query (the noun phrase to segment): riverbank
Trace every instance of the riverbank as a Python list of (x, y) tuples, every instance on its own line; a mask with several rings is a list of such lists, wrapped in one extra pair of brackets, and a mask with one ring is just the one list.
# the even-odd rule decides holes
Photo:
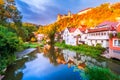
[[(17, 56), (16, 60), (22, 57), (27, 54), (34, 52), (36, 49), (37, 48), (29, 48), (24, 50), (20, 52), (17, 52), (16, 54), (16, 58)], [(2, 74), (0, 74), (0, 80), (2, 80), (3, 76), (4, 78), (4, 72), (6, 71), (6, 67), (2, 72)]]
[(39, 46), (39, 47), (43, 47), (43, 44), (39, 42), (26, 42), (22, 45), (26, 48), (35, 48)]
[(0, 75), (0, 80), (3, 80), (1, 79), (5, 76), (4, 75)]
[(105, 50), (106, 49), (99, 46), (93, 47), (94, 46), (82, 45), (77, 46), (67, 45), (63, 43), (56, 43), (55, 46), (62, 48), (63, 48), (75, 51), (81, 54), (89, 55), (93, 57), (97, 57), (101, 55)]

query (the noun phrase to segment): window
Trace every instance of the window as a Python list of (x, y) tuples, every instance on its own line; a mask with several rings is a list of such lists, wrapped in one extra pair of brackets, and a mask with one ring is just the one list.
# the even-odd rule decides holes
[(103, 43), (103, 40), (100, 41)]
[(97, 34), (100, 36), (100, 33)]
[(100, 34), (103, 36), (103, 33)]
[(97, 32), (96, 35), (97, 37)]
[(113, 41), (114, 46), (120, 47), (120, 40), (116, 39), (114, 40)]
[(103, 34), (106, 35), (106, 33)]

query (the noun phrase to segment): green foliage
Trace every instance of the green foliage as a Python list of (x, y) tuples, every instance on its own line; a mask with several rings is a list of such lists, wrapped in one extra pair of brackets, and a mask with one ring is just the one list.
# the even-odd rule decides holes
[(56, 43), (55, 45), (59, 47), (68, 49), (73, 50), (79, 53), (89, 55), (93, 57), (97, 57), (106, 49), (101, 47), (96, 47), (85, 45), (81, 45), (77, 46), (67, 45), (63, 43)]
[(7, 29), (6, 27), (0, 26), (0, 45), (1, 43), (0, 48), (1, 54), (6, 52), (6, 51), (10, 53), (13, 53), (18, 50), (19, 46), (21, 46), (21, 42), (23, 41), (20, 41), (20, 40), (15, 33), (12, 32)]
[(7, 55), (10, 53), (6, 53), (6, 55), (2, 56), (0, 56), (0, 60), (1, 58), (0, 63), (0, 74), (4, 74), (4, 69), (10, 64), (14, 61), (15, 61), (16, 57), (13, 55)]
[(96, 47), (102, 47), (100, 43), (98, 43), (97, 42)]
[(110, 40), (112, 37), (113, 39), (113, 34), (111, 32), (109, 35)]
[(119, 77), (111, 72), (109, 69), (99, 67), (95, 66), (93, 67), (89, 67), (85, 68), (85, 73), (89, 80), (120, 80), (120, 77)]
[(120, 32), (118, 33), (117, 34), (117, 38), (119, 38), (120, 40)]
[(62, 43), (65, 44), (65, 40), (63, 40)]
[(7, 67), (6, 66), (12, 63), (15, 59), (14, 52), (18, 50), (22, 47), (22, 43), (23, 43), (21, 39), (17, 37), (17, 35), (9, 30), (7, 29), (9, 28), (0, 25), (0, 74), (4, 73), (3, 72), (3, 69)]
[(26, 32), (24, 33), (25, 35), (26, 40), (25, 38), (26, 41), (30, 41), (31, 38), (34, 37), (33, 33), (31, 33), (37, 31), (37, 30), (36, 26), (23, 26), (23, 27)]

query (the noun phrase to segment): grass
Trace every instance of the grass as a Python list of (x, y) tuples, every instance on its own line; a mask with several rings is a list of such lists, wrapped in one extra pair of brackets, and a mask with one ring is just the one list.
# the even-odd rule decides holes
[(77, 46), (67, 45), (63, 43), (56, 43), (55, 45), (62, 48), (72, 50), (82, 54), (89, 55), (93, 57), (97, 57), (101, 55), (100, 54), (106, 49), (99, 46), (95, 47), (86, 45), (81, 45)]
[(43, 47), (43, 44), (35, 42), (31, 42), (29, 43), (25, 43), (22, 45), (26, 48), (34, 48), (39, 47), (37, 46)]

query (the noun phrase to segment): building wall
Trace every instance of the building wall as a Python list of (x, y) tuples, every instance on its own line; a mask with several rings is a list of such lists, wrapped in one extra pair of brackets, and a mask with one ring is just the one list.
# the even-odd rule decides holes
[[(110, 49), (115, 50), (120, 50), (120, 47), (116, 46), (114, 46), (114, 40), (118, 40), (118, 38), (113, 38), (109, 40), (109, 45)], [(120, 39), (119, 38), (119, 40), (120, 40)]]
[(85, 41), (88, 41), (85, 43), (91, 46), (96, 46), (96, 44), (101, 44), (102, 47), (107, 48), (109, 45), (108, 39), (109, 41), (109, 35), (110, 31), (103, 31), (101, 32), (88, 33), (87, 35), (87, 39), (89, 39)]
[(114, 40), (120, 40), (120, 39), (116, 38), (113, 38), (109, 40), (109, 53), (110, 57), (120, 59), (120, 46), (115, 46), (114, 44)]
[[(73, 46), (77, 45), (77, 38), (75, 37), (80, 34), (82, 36), (83, 34), (79, 29), (77, 29), (73, 32), (69, 32), (68, 28), (67, 27), (64, 31), (63, 36), (63, 40), (65, 40), (65, 43), (69, 45), (75, 45)], [(78, 40), (81, 40), (82, 38), (83, 41), (85, 37), (84, 36), (82, 37), (81, 38), (81, 39), (79, 38)]]
[(69, 28), (66, 28), (63, 34), (63, 40), (65, 40), (65, 43), (69, 45), (76, 45), (76, 38), (74, 38), (74, 35), (77, 35), (74, 33), (70, 33), (68, 29)]
[(95, 39), (95, 40), (102, 39), (109, 39), (109, 31), (102, 31), (104, 32), (100, 32), (88, 33), (87, 38), (88, 39), (92, 39), (90, 40)]
[(115, 58), (120, 60), (120, 50), (117, 50), (109, 49), (109, 55), (111, 58)]
[(91, 10), (92, 9), (86, 9), (88, 10), (81, 11), (77, 13), (79, 15), (84, 14)]
[[(119, 59), (120, 61), (120, 45), (118, 46), (117, 46), (113, 43), (115, 43), (115, 40), (120, 40), (120, 39), (119, 39), (115, 37), (111, 39), (109, 39), (109, 53), (110, 57)], [(117, 28), (117, 32), (120, 32), (120, 25), (118, 25)]]

